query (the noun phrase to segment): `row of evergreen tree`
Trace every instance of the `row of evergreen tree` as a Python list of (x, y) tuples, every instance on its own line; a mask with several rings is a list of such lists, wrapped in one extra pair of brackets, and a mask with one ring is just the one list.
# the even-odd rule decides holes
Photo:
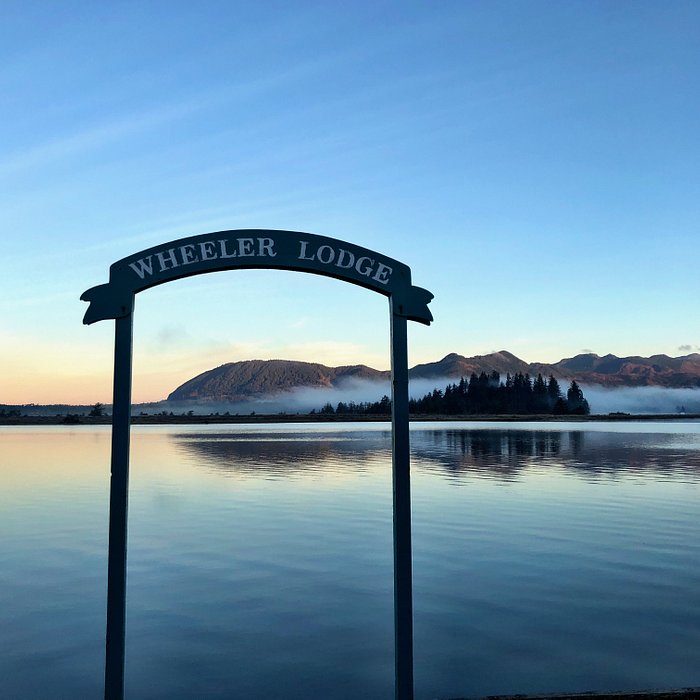
[[(500, 373), (494, 371), (487, 375), (484, 371), (479, 375), (473, 373), (467, 382), (463, 377), (459, 383), (449, 384), (442, 390), (436, 389), (419, 399), (411, 399), (409, 403), (410, 414), (459, 415), (540, 414), (565, 415), (586, 415), (590, 413), (589, 405), (577, 381), (572, 381), (565, 397), (556, 378), (552, 376), (545, 380), (540, 373), (534, 380), (527, 374), (518, 373), (514, 375), (507, 374), (505, 381), (501, 381)], [(319, 412), (323, 414), (388, 414), (391, 410), (391, 402), (388, 396), (384, 396), (378, 402), (339, 402), (337, 406), (327, 403)]]
[(590, 413), (590, 408), (577, 381), (572, 381), (565, 397), (555, 376), (544, 379), (540, 373), (534, 380), (527, 374), (518, 373), (514, 375), (507, 374), (506, 381), (502, 382), (498, 372), (494, 371), (489, 375), (484, 372), (477, 376), (474, 372), (468, 382), (463, 378), (458, 384), (448, 384), (444, 391), (436, 390), (427, 394), (423, 398), (411, 400), (409, 405), (411, 413), (422, 414), (530, 414), (585, 415)]

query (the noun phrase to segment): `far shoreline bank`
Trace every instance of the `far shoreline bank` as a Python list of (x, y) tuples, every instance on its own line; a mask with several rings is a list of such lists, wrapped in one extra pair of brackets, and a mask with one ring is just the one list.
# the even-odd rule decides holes
[[(391, 422), (391, 415), (369, 414), (345, 414), (339, 415), (317, 414), (265, 414), (243, 415), (133, 415), (131, 421), (132, 425), (268, 424), (285, 423), (336, 423)], [(594, 415), (553, 415), (543, 414), (531, 415), (523, 414), (489, 415), (419, 415), (410, 417), (410, 423), (441, 422), (447, 423), (468, 422), (501, 422), (505, 423), (526, 422), (581, 422), (629, 422), (672, 421), (676, 422), (700, 420), (700, 414), (639, 414), (614, 413)], [(110, 425), (112, 421), (111, 416), (94, 416), (70, 414), (50, 416), (0, 416), (0, 426), (36, 426), (63, 425), (71, 427), (78, 425)]]

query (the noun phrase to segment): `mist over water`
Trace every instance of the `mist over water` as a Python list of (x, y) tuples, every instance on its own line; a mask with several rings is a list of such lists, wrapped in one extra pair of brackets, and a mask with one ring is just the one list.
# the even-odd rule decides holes
[(582, 388), (591, 408), (591, 413), (598, 414), (605, 414), (613, 412), (624, 412), (634, 414), (651, 414), (700, 413), (700, 388), (631, 387), (613, 388), (609, 389), (598, 385), (583, 385)]
[[(376, 381), (351, 378), (343, 381), (335, 387), (322, 388), (312, 387), (302, 387), (289, 391), (265, 397), (255, 398), (245, 402), (218, 402), (214, 401), (198, 402), (160, 402), (159, 409), (180, 413), (192, 410), (196, 413), (226, 413), (248, 415), (252, 412), (261, 414), (294, 413), (308, 413), (312, 410), (318, 410), (329, 402), (335, 408), (339, 402), (350, 403), (378, 402), (384, 395), (391, 395), (390, 381)], [(447, 378), (412, 380), (409, 385), (410, 398), (420, 398), (436, 388), (443, 388), (456, 380)]]
[[(313, 410), (318, 410), (329, 402), (335, 408), (339, 402), (375, 402), (390, 394), (390, 382), (351, 379), (331, 388), (301, 388), (271, 396), (238, 403), (216, 402), (161, 402), (158, 409), (180, 413), (192, 410), (196, 413), (228, 413), (246, 415), (255, 412), (261, 414), (294, 413), (307, 413)], [(629, 387), (617, 388), (606, 388), (599, 385), (581, 385), (591, 409), (591, 413), (603, 415), (615, 412), (638, 414), (653, 414), (700, 413), (700, 388)], [(459, 379), (444, 377), (444, 378), (411, 380), (409, 384), (409, 396), (418, 399), (435, 389), (444, 390), (448, 384), (458, 383)], [(561, 386), (564, 395), (568, 387), (568, 382), (562, 381)]]

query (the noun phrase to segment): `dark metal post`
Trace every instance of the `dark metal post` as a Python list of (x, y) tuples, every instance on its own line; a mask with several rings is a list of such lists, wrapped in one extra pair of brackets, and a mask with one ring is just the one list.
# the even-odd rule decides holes
[(413, 617), (412, 586), (410, 463), (407, 331), (407, 319), (394, 313), (392, 307), (391, 318), (392, 419), (393, 515), (394, 549), (394, 606), (395, 628), (395, 696), (397, 700), (413, 700)]
[(114, 376), (110, 496), (108, 575), (106, 647), (105, 684), (105, 700), (124, 700), (124, 669), (125, 647), (127, 527), (130, 429), (131, 409), (133, 313), (127, 315), (115, 320), (115, 353)]

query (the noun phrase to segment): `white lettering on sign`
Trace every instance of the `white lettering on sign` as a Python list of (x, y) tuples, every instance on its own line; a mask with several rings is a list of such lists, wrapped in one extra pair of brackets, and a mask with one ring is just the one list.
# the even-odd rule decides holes
[[(171, 248), (166, 251), (165, 253), (161, 252), (157, 253), (156, 256), (160, 264), (160, 271), (162, 272), (168, 269), (174, 268), (179, 266), (179, 262), (178, 264), (175, 253), (175, 249)], [(167, 267), (169, 263), (170, 267)]]
[[(157, 252), (129, 263), (129, 267), (142, 281), (157, 273), (162, 273), (199, 263), (207, 263), (212, 261), (247, 258), (277, 258), (274, 239), (267, 237), (241, 237), (233, 239), (228, 238), (207, 240), (195, 243), (189, 243)], [(356, 274), (387, 286), (393, 272), (393, 268), (369, 256), (358, 257), (350, 250), (328, 244), (320, 245), (314, 249), (308, 241), (299, 241), (300, 247), (297, 260), (315, 262), (320, 266), (327, 266), (329, 274), (341, 275), (340, 270), (353, 270)]]
[(308, 245), (308, 241), (300, 241), (301, 247), (300, 253), (298, 257), (299, 260), (308, 260), (310, 261), (315, 259), (315, 255), (308, 257), (306, 255), (306, 250)]
[(226, 259), (248, 257), (277, 257), (274, 247), (274, 239), (267, 237), (252, 238), (245, 237), (232, 240), (224, 239), (203, 241), (196, 244), (187, 244), (155, 253), (130, 263), (129, 266), (142, 281), (154, 274), (153, 256), (157, 262), (157, 272), (162, 272), (184, 266), (221, 259)]
[(195, 246), (191, 244), (187, 244), (179, 248), (180, 253), (184, 264), (189, 264), (193, 262), (198, 262), (199, 260), (195, 253)]
[(258, 238), (258, 256), (262, 257), (266, 255), (270, 257), (276, 257), (277, 254), (272, 250), (274, 243), (273, 239), (269, 238)]
[(387, 284), (393, 271), (391, 267), (364, 255), (356, 260), (352, 252), (341, 248), (337, 251), (329, 245), (322, 245), (314, 252), (309, 252), (309, 241), (300, 241), (300, 250), (297, 260), (317, 261), (324, 265), (331, 265), (335, 262), (335, 266), (342, 269), (354, 269), (359, 274), (372, 279), (382, 284)]
[(220, 248), (221, 252), (220, 257), (224, 259), (236, 257), (236, 252), (229, 254), (226, 248), (227, 241), (225, 240), (219, 240)]
[(356, 264), (355, 268), (360, 275), (370, 276), (372, 271), (372, 267), (375, 261), (368, 257), (364, 256), (359, 258)]
[(392, 268), (382, 263), (378, 263), (375, 273), (372, 278), (377, 281), (383, 284), (387, 284), (389, 280), (389, 276), (393, 272)]
[(336, 266), (342, 269), (349, 269), (355, 266), (355, 258), (352, 252), (342, 249), (340, 249), (336, 262)]
[(136, 273), (142, 280), (147, 275), (151, 276), (153, 274), (152, 263), (152, 256), (149, 255), (147, 258), (140, 259), (133, 263), (128, 264)]
[(254, 255), (253, 249), (254, 242), (252, 238), (238, 238), (238, 253), (239, 257), (249, 257)]
[(199, 244), (201, 260), (205, 261), (210, 260), (216, 259), (218, 257), (216, 251), (215, 245), (213, 241), (206, 241)]
[(329, 245), (324, 245), (319, 247), (316, 254), (319, 261), (324, 264), (328, 264), (332, 263), (335, 258), (335, 251)]

